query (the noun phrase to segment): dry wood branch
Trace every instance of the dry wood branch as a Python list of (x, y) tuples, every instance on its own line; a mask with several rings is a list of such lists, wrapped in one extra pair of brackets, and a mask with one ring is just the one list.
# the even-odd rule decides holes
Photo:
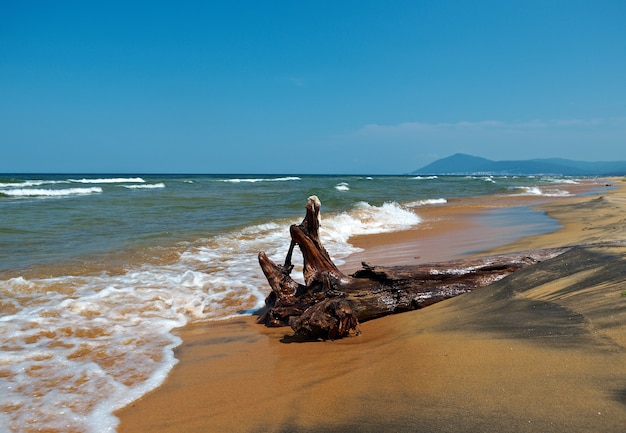
[[(315, 339), (335, 339), (358, 333), (358, 323), (387, 315), (417, 309), (490, 284), (522, 268), (564, 253), (568, 248), (548, 249), (412, 266), (380, 267), (363, 263), (363, 268), (351, 276), (344, 275), (335, 265), (319, 239), (320, 211), (321, 205), (317, 196), (310, 196), (307, 202), (305, 218), (301, 224), (290, 226), (291, 244), (283, 266), (276, 264), (263, 253), (259, 253), (259, 262), (272, 290), (267, 298), (265, 310), (257, 321), (271, 327), (290, 325), (296, 334)], [(291, 257), (296, 243), (300, 248), (304, 261), (304, 285), (293, 280), (290, 275), (293, 268)]]

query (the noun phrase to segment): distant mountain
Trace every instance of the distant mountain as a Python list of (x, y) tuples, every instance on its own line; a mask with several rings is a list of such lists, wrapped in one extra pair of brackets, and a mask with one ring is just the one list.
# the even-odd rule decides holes
[(584, 162), (558, 158), (511, 161), (496, 161), (464, 154), (459, 153), (436, 161), (411, 173), (417, 175), (468, 175), (472, 174), (515, 175), (549, 174), (554, 175), (587, 176), (619, 176), (626, 175), (626, 161), (606, 162)]

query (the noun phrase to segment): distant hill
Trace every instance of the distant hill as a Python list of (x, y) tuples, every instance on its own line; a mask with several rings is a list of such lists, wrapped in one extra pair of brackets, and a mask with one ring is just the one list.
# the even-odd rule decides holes
[(496, 161), (464, 154), (459, 153), (436, 161), (410, 173), (417, 175), (460, 175), (481, 174), (504, 175), (521, 175), (544, 174), (578, 176), (621, 176), (626, 174), (626, 161), (606, 162), (584, 162), (558, 158), (511, 161)]

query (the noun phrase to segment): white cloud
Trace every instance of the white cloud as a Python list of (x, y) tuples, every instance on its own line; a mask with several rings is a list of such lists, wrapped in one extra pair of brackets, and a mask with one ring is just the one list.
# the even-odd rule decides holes
[(357, 136), (377, 138), (384, 137), (403, 137), (461, 132), (466, 133), (470, 132), (481, 133), (497, 132), (502, 133), (518, 133), (526, 131), (551, 130), (573, 130), (577, 128), (589, 128), (607, 126), (626, 126), (626, 118), (617, 117), (608, 119), (597, 118), (585, 119), (561, 119), (545, 120), (537, 119), (525, 121), (509, 121), (493, 120), (446, 122), (432, 123), (416, 121), (393, 124), (367, 124), (355, 132)]
[(482, 121), (467, 121), (431, 123), (423, 122), (405, 122), (393, 125), (369, 124), (360, 129), (357, 133), (361, 135), (381, 135), (402, 136), (415, 133), (452, 132), (484, 131), (497, 130), (501, 131), (506, 130), (518, 130), (544, 128), (548, 126), (549, 123), (537, 120), (522, 122), (505, 122), (497, 120), (486, 120)]

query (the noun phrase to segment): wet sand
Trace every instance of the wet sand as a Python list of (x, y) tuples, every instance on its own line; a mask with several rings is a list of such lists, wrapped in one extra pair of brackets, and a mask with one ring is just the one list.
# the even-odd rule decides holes
[(626, 432), (626, 186), (619, 180), (610, 180), (617, 187), (590, 196), (544, 200), (537, 207), (559, 221), (563, 227), (553, 233), (533, 236), (495, 248), (480, 216), (489, 209), (504, 205), (491, 200), (478, 199), (417, 210), (424, 220), (423, 230), (353, 240), (366, 250), (343, 265), (348, 270), (363, 259), (379, 265), (385, 260), (410, 262), (439, 260), (440, 254), (451, 259), (466, 253), (453, 247), (463, 242), (478, 251), (489, 249), (500, 252), (579, 245), (563, 255), (518, 272), (490, 286), (417, 311), (391, 316), (362, 324), (362, 336), (336, 341), (288, 344), (289, 327), (271, 329), (255, 324), (251, 317), (217, 323), (188, 326), (178, 332), (185, 342), (175, 352), (180, 362), (160, 388), (118, 412), (121, 422), (118, 432), (383, 432), (505, 432)]

